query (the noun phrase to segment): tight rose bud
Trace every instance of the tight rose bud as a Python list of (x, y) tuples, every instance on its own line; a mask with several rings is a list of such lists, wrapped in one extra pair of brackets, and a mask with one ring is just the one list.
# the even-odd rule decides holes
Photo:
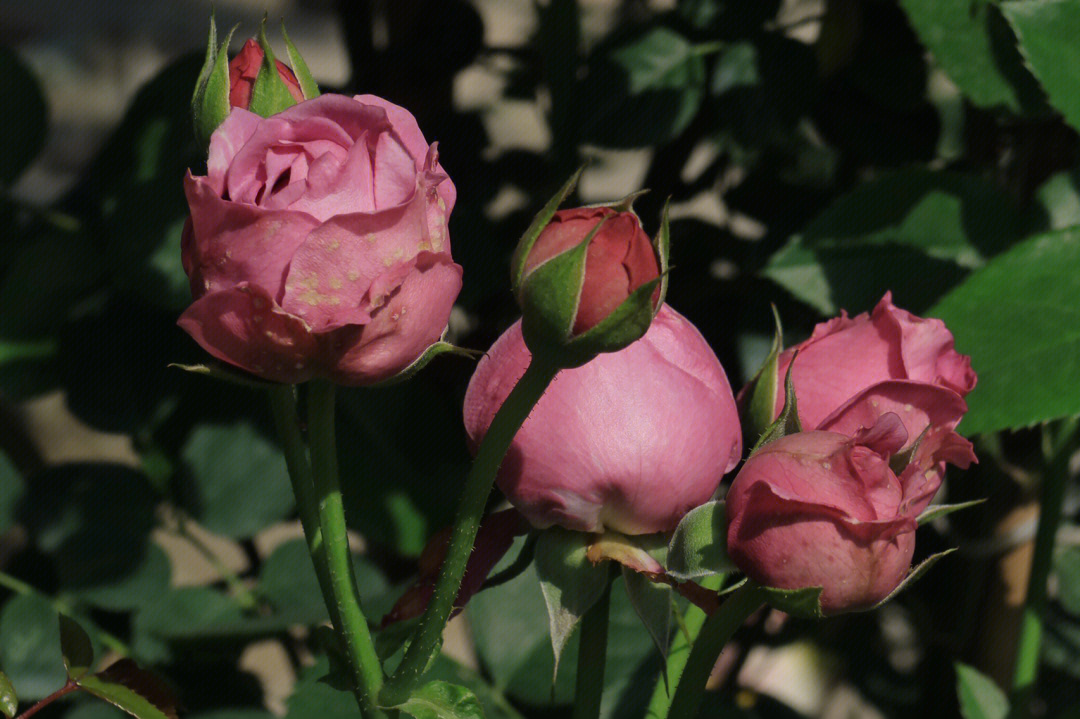
[[(526, 260), (524, 279), (540, 264), (582, 243), (599, 223), (604, 222), (590, 242), (586, 254), (584, 280), (580, 291), (577, 311), (571, 331), (576, 335), (589, 330), (605, 318), (635, 290), (659, 276), (659, 264), (652, 241), (644, 231), (637, 216), (631, 212), (618, 212), (608, 207), (585, 207), (556, 212), (551, 221), (540, 234)], [(653, 298), (658, 299), (659, 287)]]
[(888, 596), (908, 575), (914, 550), (916, 520), (938, 491), (945, 462), (965, 467), (975, 460), (971, 444), (946, 427), (933, 428), (923, 436), (905, 469), (898, 476), (890, 466), (890, 458), (908, 442), (908, 435), (898, 415), (886, 412), (871, 429), (858, 431), (852, 436), (825, 431), (795, 432), (765, 445), (745, 462), (725, 498), (728, 517), (727, 550), (732, 561), (756, 583), (782, 589), (821, 587), (820, 605), (825, 614), (868, 608)]
[[(792, 358), (798, 353), (792, 373), (799, 417), (804, 429), (822, 429), (850, 435), (873, 424), (885, 412), (894, 412), (902, 419), (910, 441), (914, 441), (928, 425), (955, 428), (968, 407), (962, 398), (975, 387), (976, 376), (970, 365), (970, 358), (955, 352), (953, 336), (940, 320), (920, 318), (894, 306), (887, 292), (872, 312), (850, 318), (845, 314), (818, 325), (809, 339), (782, 352), (778, 364), (778, 377), (781, 388)], [(778, 392), (774, 416), (778, 416), (784, 404), (783, 392)]]
[[(263, 62), (264, 52), (255, 38), (248, 38), (240, 53), (229, 62), (229, 102), (232, 107), (248, 108), (251, 98), (252, 89)], [(304, 101), (304, 97), (299, 82), (291, 69), (279, 60), (275, 60), (275, 65), (282, 80), (293, 98), (298, 102)]]
[(321, 376), (346, 385), (368, 385), (395, 376), (417, 361), (442, 335), (461, 284), (461, 268), (451, 259), (447, 223), (457, 191), (439, 164), (436, 147), (425, 140), (411, 113), (378, 97), (325, 94), (265, 119), (237, 107), (211, 136), (207, 176), (186, 176), (185, 188), (191, 216), (181, 252), (195, 300), (178, 322), (211, 355), (271, 381), (296, 383)]
[[(516, 435), (500, 469), (496, 482), (513, 505), (537, 527), (557, 525), (573, 530), (598, 532), (611, 529), (628, 535), (672, 530), (687, 511), (711, 498), (723, 475), (739, 462), (742, 443), (737, 409), (724, 370), (698, 330), (680, 315), (663, 304), (644, 337), (618, 352), (602, 354), (584, 365), (559, 372)], [(518, 322), (504, 333), (480, 362), (467, 390), (464, 407), (465, 425), (473, 447), (480, 443), (494, 416), (531, 360)]]

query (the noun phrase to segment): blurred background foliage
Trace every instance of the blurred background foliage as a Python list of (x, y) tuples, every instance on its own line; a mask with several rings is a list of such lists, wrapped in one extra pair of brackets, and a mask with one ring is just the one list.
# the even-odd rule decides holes
[[(283, 15), (323, 89), (379, 94), (412, 110), (459, 189), (450, 235), (466, 281), (450, 330), (458, 344), (484, 350), (516, 316), (507, 281), (508, 255), (532, 214), (579, 163), (590, 162), (576, 199), (596, 202), (651, 188), (635, 205), (647, 228), (655, 228), (663, 200), (673, 199), (671, 304), (701, 328), (738, 388), (753, 373), (771, 341), (770, 302), (778, 306), (789, 344), (804, 338), (822, 317), (869, 310), (888, 288), (905, 309), (944, 318), (981, 376), (962, 430), (977, 440), (980, 465), (946, 483), (949, 502), (988, 496), (986, 504), (923, 529), (919, 554), (959, 545), (961, 551), (886, 610), (810, 624), (768, 615), (746, 628), (716, 677), (707, 716), (956, 716), (957, 661), (975, 668), (960, 685), (982, 697), (982, 675), (1008, 688), (1042, 485), (1068, 481), (1053, 568), (1037, 708), (1051, 718), (1080, 713), (1080, 533), (1075, 462), (1061, 477), (1045, 477), (1043, 423), (1080, 412), (1080, 0), (439, 0), (279, 0), (263, 2), (219, 2), (219, 26), (243, 20), (237, 41), (253, 33), (264, 9)], [(323, 648), (305, 629), (326, 619), (294, 519), (291, 492), (262, 395), (168, 368), (203, 356), (174, 322), (190, 300), (178, 249), (186, 209), (179, 179), (201, 168), (187, 115), (210, 7), (200, 2), (87, 3), (3, 1), (0, 94), (7, 102), (0, 149), (0, 663), (23, 699), (40, 698), (64, 682), (54, 614), (59, 610), (79, 618), (101, 649), (153, 666), (176, 688), (191, 717), (253, 719), (273, 712), (297, 719), (354, 715), (351, 697), (317, 681), (327, 671)], [(409, 580), (426, 539), (448, 522), (469, 460), (459, 411), (471, 364), (453, 357), (438, 361), (404, 386), (342, 392), (338, 416), (342, 463), (362, 593), (376, 620)], [(563, 717), (576, 661), (572, 649), (553, 692), (546, 618), (535, 576), (529, 573), (478, 596), (452, 630), (433, 674), (474, 687), (490, 717)], [(660, 663), (647, 635), (615, 591), (604, 717), (640, 717)], [(109, 707), (79, 702), (50, 706), (41, 716), (106, 719)]]

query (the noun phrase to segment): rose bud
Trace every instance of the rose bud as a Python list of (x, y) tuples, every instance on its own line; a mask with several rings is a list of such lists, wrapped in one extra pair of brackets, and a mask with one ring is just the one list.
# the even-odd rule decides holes
[[(888, 292), (871, 312), (849, 318), (846, 313), (816, 326), (811, 338), (784, 351), (778, 361), (778, 387), (782, 387), (795, 353), (799, 354), (791, 373), (799, 418), (804, 429), (821, 429), (851, 435), (859, 429), (871, 427), (882, 414), (894, 411), (902, 420), (911, 443), (929, 426), (956, 427), (968, 407), (962, 398), (975, 387), (976, 379), (969, 357), (955, 352), (953, 336), (940, 320), (919, 318), (893, 305)], [(780, 415), (784, 402), (783, 391), (777, 393), (774, 417)]]
[(764, 445), (745, 462), (726, 495), (728, 555), (738, 568), (760, 585), (783, 589), (821, 587), (820, 604), (824, 615), (869, 608), (887, 597), (907, 577), (913, 556), (918, 515), (926, 508), (941, 484), (941, 470), (946, 462), (965, 467), (975, 460), (971, 444), (944, 426), (929, 430), (918, 443), (905, 469), (897, 476), (889, 462), (909, 440), (900, 417), (890, 412), (882, 415), (871, 429), (860, 430), (852, 436), (826, 431), (798, 432)]
[(585, 207), (555, 212), (554, 207), (571, 191), (576, 175), (539, 215), (520, 242), (513, 260), (512, 285), (522, 312), (524, 340), (532, 352), (558, 367), (573, 367), (583, 364), (599, 353), (618, 351), (643, 335), (663, 301), (668, 237), (666, 210), (656, 242), (646, 235), (636, 214), (630, 210), (633, 196), (613, 205)]
[[(743, 443), (735, 402), (723, 368), (696, 328), (668, 306), (663, 304), (644, 337), (618, 352), (601, 354), (584, 366), (561, 370), (513, 439), (496, 480), (511, 503), (537, 527), (559, 525), (570, 530), (638, 534), (671, 530), (688, 510), (710, 499), (724, 474), (738, 464)], [(472, 447), (478, 446), (496, 413), (532, 359), (518, 322), (505, 332), (480, 362), (469, 384), (464, 405), (465, 424)]]
[(391, 378), (414, 364), (440, 339), (461, 284), (461, 268), (452, 261), (446, 224), (456, 198), (455, 188), (439, 164), (435, 145), (427, 143), (411, 113), (378, 97), (325, 94), (265, 119), (236, 107), (211, 137), (206, 177), (188, 174), (184, 181), (191, 222), (181, 250), (195, 300), (178, 322), (212, 356), (271, 381), (295, 383), (321, 376), (345, 385), (367, 385)]
[[(252, 90), (263, 62), (264, 52), (256, 39), (249, 38), (239, 53), (229, 63), (229, 102), (231, 106), (247, 109), (250, 103)], [(289, 67), (279, 60), (275, 59), (274, 63), (280, 77), (294, 100), (300, 102), (305, 99), (297, 77)]]

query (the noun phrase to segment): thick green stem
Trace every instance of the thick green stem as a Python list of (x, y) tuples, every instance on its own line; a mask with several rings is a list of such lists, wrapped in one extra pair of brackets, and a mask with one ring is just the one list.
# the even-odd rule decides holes
[(308, 449), (299, 425), (295, 387), (291, 385), (278, 385), (269, 390), (272, 412), (276, 428), (282, 442), (288, 471), (291, 481), (305, 537), (328, 612), (334, 625), (338, 624), (336, 606), (327, 568), (322, 531), (319, 521), (318, 507)]
[(582, 619), (577, 669), (573, 715), (573, 719), (598, 719), (600, 711), (604, 685), (611, 588), (610, 582), (600, 600), (587, 611)]
[(691, 719), (695, 716), (703, 697), (706, 683), (722, 649), (747, 618), (763, 604), (763, 594), (759, 587), (749, 582), (731, 594), (717, 611), (705, 620), (691, 650), (666, 716), (672, 719)]
[(308, 399), (308, 415), (311, 462), (318, 513), (334, 606), (331, 612), (335, 628), (343, 641), (358, 700), (366, 715), (372, 717), (385, 716), (378, 708), (378, 700), (384, 677), (367, 621), (360, 604), (349, 545), (341, 490), (339, 481), (335, 434), (334, 385), (319, 379), (310, 383)]
[(535, 359), (512, 391), (494, 418), (479, 448), (463, 489), (445, 559), (430, 601), (415, 635), (401, 663), (384, 690), (384, 704), (390, 706), (404, 702), (438, 649), (442, 633), (451, 613), (498, 468), (514, 436), (548, 386), (558, 369)]
[[(690, 655), (691, 647), (695, 642), (708, 616), (704, 611), (691, 603), (683, 616), (682, 631), (676, 633), (669, 650), (666, 665), (666, 682), (663, 676), (658, 680), (651, 699), (646, 717), (650, 719), (660, 719), (667, 716), (672, 700), (671, 688), (678, 685)], [(718, 590), (723, 583), (723, 575), (717, 575), (703, 578), (700, 583), (705, 589)]]
[(1055, 540), (1060, 522), (1068, 472), (1068, 464), (1076, 444), (1078, 423), (1076, 419), (1069, 419), (1061, 425), (1042, 479), (1042, 495), (1040, 503), (1040, 513), (1020, 635), (1017, 647), (1011, 702), (1013, 718), (1031, 717), (1031, 701), (1038, 673), (1048, 579), (1052, 563)]

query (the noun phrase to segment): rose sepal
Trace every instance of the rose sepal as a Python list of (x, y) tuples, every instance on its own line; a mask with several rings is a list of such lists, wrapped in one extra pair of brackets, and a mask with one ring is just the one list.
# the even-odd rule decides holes
[(250, 111), (263, 117), (268, 117), (283, 111), (297, 104), (297, 102), (278, 73), (275, 56), (266, 34), (266, 16), (263, 17), (258, 38), (258, 42), (263, 52), (263, 59), (252, 89), (249, 107)]
[(281, 22), (281, 33), (286, 45), (290, 66), (297, 80), (305, 100), (310, 100), (322, 94), (304, 59), (291, 40), (287, 33), (284, 21)]
[(761, 366), (747, 385), (748, 398), (743, 410), (743, 432), (745, 438), (753, 438), (755, 442), (764, 435), (772, 423), (779, 386), (778, 366), (779, 356), (783, 349), (783, 334), (781, 322), (775, 305), (771, 305), (775, 325), (773, 341), (769, 353)]
[(454, 345), (441, 339), (427, 348), (422, 355), (411, 364), (396, 374), (380, 382), (372, 383), (372, 387), (382, 387), (391, 386), (409, 380), (421, 370), (436, 357), (445, 354), (450, 354), (476, 360), (483, 353)]
[(228, 62), (228, 48), (232, 37), (239, 25), (234, 25), (220, 45), (217, 42), (217, 29), (213, 11), (210, 18), (210, 27), (204, 63), (198, 76), (192, 99), (191, 109), (194, 131), (199, 144), (204, 148), (209, 146), (210, 137), (214, 131), (225, 119), (231, 110), (229, 99), (230, 86)]
[(182, 370), (189, 373), (203, 376), (250, 388), (265, 389), (281, 386), (281, 383), (266, 380), (245, 371), (213, 360), (204, 363), (194, 364), (170, 363), (168, 367)]
[(540, 235), (549, 223), (561, 204), (572, 193), (584, 170), (584, 166), (575, 171), (563, 186), (556, 192), (536, 215), (520, 239), (512, 256), (511, 263), (511, 286), (516, 297), (521, 287), (528, 256)]
[(797, 356), (797, 352), (788, 367), (785, 379), (785, 404), (780, 414), (775, 421), (768, 425), (755, 444), (749, 455), (752, 456), (760, 449), (767, 444), (788, 435), (804, 431), (798, 415), (797, 400), (792, 380), (792, 372)]
[(726, 552), (727, 525), (726, 507), (723, 500), (713, 500), (693, 509), (684, 516), (673, 532), (667, 551), (667, 574), (680, 581), (694, 581), (705, 577), (728, 574), (736, 569)]

